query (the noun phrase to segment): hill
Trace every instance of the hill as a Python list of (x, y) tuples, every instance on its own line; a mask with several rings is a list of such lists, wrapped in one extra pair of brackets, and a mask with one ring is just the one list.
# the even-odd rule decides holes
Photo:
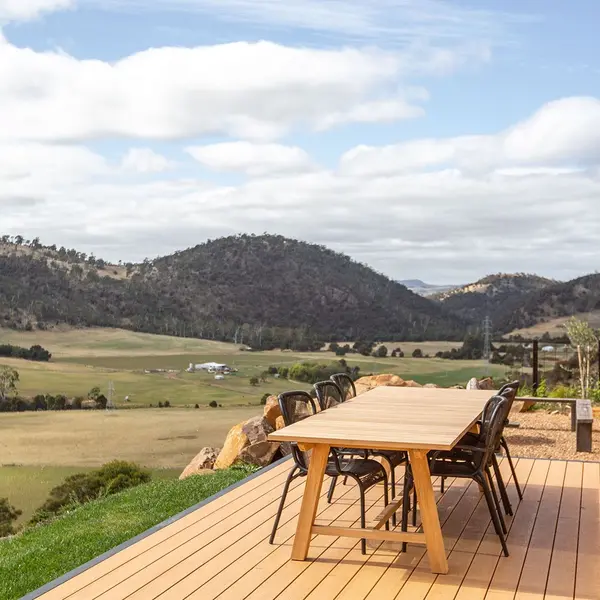
[(474, 283), (439, 294), (433, 297), (447, 310), (467, 321), (479, 326), (487, 315), (491, 317), (494, 329), (505, 332), (506, 323), (506, 314), (520, 307), (529, 295), (553, 285), (554, 281), (536, 275), (524, 274), (494, 274), (486, 277)]
[(574, 315), (579, 315), (594, 324), (596, 320), (597, 313), (600, 309), (600, 274), (592, 274), (566, 282), (557, 282), (530, 293), (521, 298), (519, 305), (501, 311), (498, 315), (496, 325), (504, 332), (527, 328), (543, 323), (556, 323), (559, 318)]
[(73, 250), (41, 246), (38, 241), (14, 243), (4, 238), (0, 250), (0, 326), (19, 329), (50, 328), (58, 325), (120, 327), (142, 332), (232, 341), (262, 348), (278, 346), (308, 349), (315, 347), (316, 340), (350, 340), (359, 338), (416, 340), (461, 338), (466, 327), (460, 318), (450, 314), (441, 306), (417, 295), (366, 266), (324, 247), (270, 235), (255, 236), (241, 235), (214, 240), (168, 256), (134, 265), (115, 266)]

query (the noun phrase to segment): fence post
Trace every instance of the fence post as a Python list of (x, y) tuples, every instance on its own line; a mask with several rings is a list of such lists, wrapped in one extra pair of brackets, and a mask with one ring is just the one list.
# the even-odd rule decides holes
[(537, 392), (539, 385), (539, 344), (538, 340), (534, 340), (533, 343), (532, 359), (533, 377), (533, 395), (537, 397)]

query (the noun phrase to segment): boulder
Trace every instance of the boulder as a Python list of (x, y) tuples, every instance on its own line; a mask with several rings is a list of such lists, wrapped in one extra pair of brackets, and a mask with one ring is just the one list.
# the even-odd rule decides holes
[(278, 430), (277, 431), (284, 428), (285, 426), (285, 424), (283, 416), (278, 416), (280, 417), (277, 417), (275, 425), (275, 430)]
[(478, 389), (483, 390), (487, 390), (491, 391), (496, 389), (496, 384), (495, 386), (493, 379), (490, 377), (488, 377), (483, 379), (478, 382)]
[(404, 387), (423, 387), (422, 385), (415, 381), (411, 380), (408, 380), (404, 382)]
[(357, 380), (355, 383), (357, 394), (363, 393), (377, 387), (383, 386), (406, 387), (407, 383), (403, 379), (396, 375), (390, 374), (381, 374), (379, 375), (366, 376)]
[(280, 444), (276, 442), (267, 442), (267, 436), (275, 430), (265, 417), (255, 417), (233, 427), (229, 432), (225, 441), (224, 446), (218, 456), (214, 466), (215, 469), (225, 469), (238, 462), (245, 462), (262, 467), (270, 464)]
[(479, 389), (477, 377), (472, 377), (468, 382), (466, 386), (467, 391), (468, 390), (477, 390)]
[(436, 384), (430, 383), (428, 383), (423, 386), (425, 388), (440, 388), (440, 386)]
[(277, 396), (272, 395), (267, 398), (263, 413), (264, 417), (274, 429), (277, 429), (276, 424), (277, 419), (282, 416)]
[(219, 453), (221, 449), (209, 447), (205, 447), (196, 455), (183, 471), (179, 478), (181, 480), (193, 475), (202, 474), (212, 469)]

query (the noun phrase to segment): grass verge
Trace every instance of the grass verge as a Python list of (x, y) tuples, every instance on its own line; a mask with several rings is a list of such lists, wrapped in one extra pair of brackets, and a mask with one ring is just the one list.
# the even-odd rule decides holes
[(0, 599), (5, 600), (17, 599), (141, 533), (248, 476), (252, 472), (249, 468), (237, 467), (204, 476), (191, 477), (183, 481), (156, 481), (81, 506), (48, 524), (27, 530), (12, 538), (0, 540)]

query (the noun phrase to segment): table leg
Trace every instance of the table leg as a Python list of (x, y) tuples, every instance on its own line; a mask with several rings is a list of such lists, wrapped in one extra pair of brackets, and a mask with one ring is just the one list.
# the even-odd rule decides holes
[(427, 452), (422, 450), (410, 450), (409, 454), (421, 515), (422, 525), (426, 541), (429, 562), (433, 573), (448, 574), (448, 566), (439, 518), (427, 457)]
[(311, 454), (308, 473), (295, 537), (292, 552), (292, 560), (305, 560), (309, 549), (313, 526), (317, 510), (326, 467), (330, 449), (328, 445), (319, 444), (314, 446)]

